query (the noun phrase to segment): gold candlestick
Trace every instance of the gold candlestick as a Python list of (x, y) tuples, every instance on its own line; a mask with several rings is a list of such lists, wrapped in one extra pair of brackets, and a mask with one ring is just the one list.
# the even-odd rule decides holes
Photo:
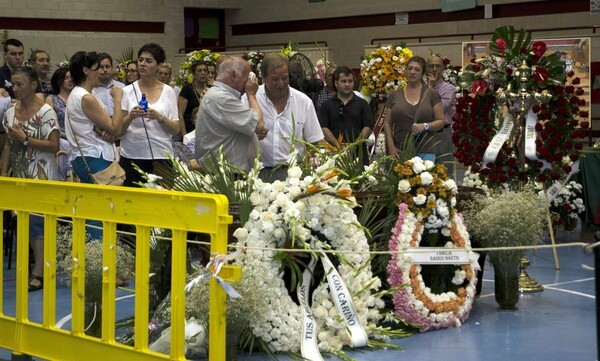
[[(510, 136), (510, 141), (518, 161), (519, 169), (518, 181), (519, 191), (523, 191), (527, 181), (526, 173), (527, 169), (526, 158), (525, 154), (526, 140), (525, 132), (528, 113), (532, 100), (543, 101), (548, 101), (548, 94), (547, 90), (540, 93), (530, 91), (531, 70), (524, 60), (515, 75), (519, 78), (519, 86), (516, 93), (512, 92), (510, 83), (506, 92), (503, 91), (498, 93), (497, 98), (498, 105), (506, 105), (508, 110), (511, 114), (514, 123), (512, 132)], [(543, 291), (543, 286), (529, 275), (525, 270), (531, 263), (526, 257), (522, 257), (519, 272), (519, 291), (524, 292), (538, 292)]]

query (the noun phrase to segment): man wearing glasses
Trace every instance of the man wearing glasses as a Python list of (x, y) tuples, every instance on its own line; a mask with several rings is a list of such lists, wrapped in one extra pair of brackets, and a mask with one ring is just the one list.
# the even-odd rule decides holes
[[(333, 81), (336, 92), (333, 96), (326, 100), (320, 108), (318, 116), (324, 136), (328, 143), (337, 148), (341, 147), (340, 140), (341, 135), (341, 143), (352, 143), (362, 139), (366, 139), (370, 136), (373, 126), (373, 116), (369, 104), (363, 99), (354, 93), (354, 74), (352, 70), (345, 66), (339, 66), (333, 74)], [(356, 154), (361, 160), (364, 165), (369, 165), (366, 144), (367, 143), (363, 143), (356, 148), (362, 150)]]
[(436, 162), (444, 164), (448, 169), (448, 174), (451, 175), (454, 173), (454, 158), (453, 154), (454, 150), (452, 139), (452, 118), (455, 112), (455, 102), (456, 102), (454, 86), (446, 82), (442, 79), (445, 66), (442, 59), (435, 55), (427, 58), (426, 73), (428, 84), (438, 92), (442, 101), (443, 106), (445, 126), (434, 134), (434, 138), (436, 142)]

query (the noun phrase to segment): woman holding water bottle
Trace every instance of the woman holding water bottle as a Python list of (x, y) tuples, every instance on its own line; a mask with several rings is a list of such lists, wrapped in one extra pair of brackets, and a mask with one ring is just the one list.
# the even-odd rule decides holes
[(141, 174), (134, 168), (134, 164), (144, 171), (150, 173), (156, 173), (156, 165), (162, 164), (168, 166), (168, 158), (167, 153), (173, 153), (171, 142), (172, 136), (178, 133), (180, 128), (177, 110), (177, 100), (174, 90), (157, 79), (157, 74), (160, 64), (166, 60), (165, 50), (157, 43), (150, 43), (142, 46), (138, 52), (138, 71), (141, 78), (123, 89), (122, 108), (126, 115), (125, 119), (130, 123), (121, 140), (120, 147), (120, 163), (126, 173), (125, 186), (134, 186), (139, 182), (144, 182)]

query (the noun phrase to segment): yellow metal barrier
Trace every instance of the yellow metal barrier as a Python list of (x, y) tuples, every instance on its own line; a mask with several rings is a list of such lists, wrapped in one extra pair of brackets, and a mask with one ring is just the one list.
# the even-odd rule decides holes
[[(159, 191), (58, 182), (29, 180), (0, 177), (0, 210), (14, 210), (18, 216), (17, 244), (16, 303), (15, 318), (3, 314), (4, 283), (0, 281), (0, 347), (13, 350), (15, 354), (29, 355), (51, 360), (121, 360), (185, 360), (184, 352), (186, 257), (186, 231), (211, 234), (211, 251), (220, 255), (227, 253), (227, 230), (232, 218), (228, 213), (228, 200), (222, 195)], [(148, 350), (149, 266), (149, 250), (150, 230), (154, 227), (172, 229), (171, 339), (170, 356)], [(132, 348), (115, 342), (116, 223), (132, 224), (136, 226), (135, 307), (135, 343)], [(84, 332), (85, 260), (85, 219), (102, 220), (104, 236), (103, 244), (102, 315), (102, 338), (88, 337)], [(69, 217), (73, 219), (73, 256), (77, 261), (72, 271), (72, 326), (70, 332), (55, 327), (56, 303), (56, 217)], [(29, 213), (45, 214), (44, 257), (43, 322), (39, 324), (28, 320), (28, 260)], [(210, 279), (210, 308), (209, 355), (211, 361), (225, 359), (226, 295), (215, 279)], [(240, 267), (226, 266), (219, 275), (225, 280), (233, 281), (241, 279)], [(0, 280), (3, 280), (3, 258), (0, 256)]]

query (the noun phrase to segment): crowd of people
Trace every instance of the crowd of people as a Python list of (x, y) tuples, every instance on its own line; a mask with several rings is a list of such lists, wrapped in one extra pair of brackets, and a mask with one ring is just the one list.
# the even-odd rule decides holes
[[(328, 67), (323, 88), (313, 98), (290, 86), (290, 63), (280, 54), (267, 54), (261, 62), (260, 79), (251, 71), (250, 63), (239, 57), (223, 55), (214, 63), (199, 60), (189, 68), (193, 81), (180, 89), (171, 83), (172, 69), (167, 62), (164, 49), (156, 43), (145, 44), (138, 50), (136, 59), (127, 63), (125, 77), (117, 81), (112, 57), (106, 53), (77, 51), (70, 59), (68, 67), (59, 66), (50, 77), (50, 56), (43, 50), (32, 51), (28, 66), (24, 66), (24, 44), (16, 39), (7, 39), (4, 44), (5, 65), (0, 68), (0, 153), (1, 175), (33, 179), (62, 180), (73, 178), (85, 183), (97, 183), (94, 174), (108, 168), (117, 160), (125, 172), (124, 185), (134, 187), (144, 180), (136, 168), (152, 174), (157, 166), (167, 166), (168, 154), (177, 149), (186, 135), (195, 137), (193, 154), (188, 161), (192, 169), (208, 171), (220, 148), (228, 162), (242, 171), (249, 171), (258, 156), (264, 166), (259, 176), (266, 182), (285, 178), (292, 147), (302, 156), (306, 143), (336, 147), (370, 137), (374, 129), (374, 117), (369, 104), (356, 89), (355, 73), (347, 66)], [(427, 60), (415, 55), (407, 63), (407, 86), (388, 95), (383, 125), (388, 155), (397, 155), (407, 134), (411, 134), (429, 146), (420, 148), (421, 157), (432, 160), (452, 154), (451, 125), (454, 103), (454, 89), (442, 80), (443, 62), (435, 55)], [(35, 261), (30, 277), (29, 291), (43, 288), (43, 217), (31, 217), (30, 235)], [(358, 154), (366, 166), (369, 161), (366, 141)], [(93, 238), (102, 238), (101, 227), (88, 231)], [(148, 105), (140, 104), (143, 97)]]

